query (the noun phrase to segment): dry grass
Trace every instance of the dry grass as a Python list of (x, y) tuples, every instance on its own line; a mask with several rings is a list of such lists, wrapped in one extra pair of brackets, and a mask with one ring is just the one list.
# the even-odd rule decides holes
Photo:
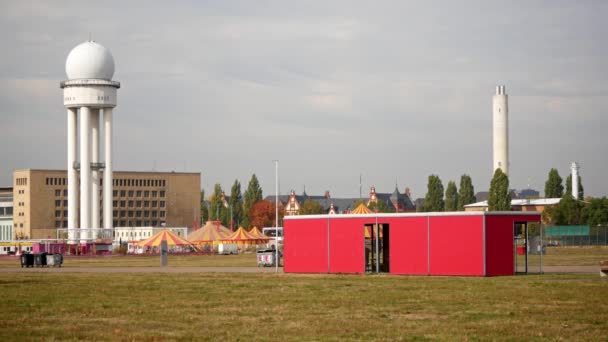
[[(257, 265), (255, 252), (246, 254), (232, 255), (169, 255), (168, 262), (170, 267), (254, 267)], [(110, 256), (86, 257), (88, 256), (65, 257), (63, 267), (157, 267), (161, 264), (159, 255), (153, 256), (137, 256), (129, 255), (125, 256), (113, 255)], [(20, 262), (18, 257), (13, 256), (9, 257), (0, 257), (0, 268), (13, 267), (20, 267)]]
[(486, 278), (264, 274), (143, 274), (7, 273), (0, 279), (0, 304), (4, 312), (0, 321), (0, 340), (76, 339), (93, 340), (175, 340), (180, 339), (215, 340), (260, 340), (279, 341), (302, 340), (424, 340), (429, 339), (452, 340), (478, 339), (487, 340), (536, 340), (544, 339), (583, 340), (605, 340), (608, 330), (608, 305), (604, 298), (608, 290), (608, 283), (595, 275), (553, 275)]
[[(604, 260), (608, 260), (608, 247), (595, 247), (550, 247), (546, 248), (546, 254), (542, 256), (542, 261), (544, 266), (598, 266), (600, 261)], [(529, 265), (534, 266), (540, 265), (540, 255), (529, 255), (528, 258)], [(526, 263), (523, 255), (517, 255), (517, 263), (520, 267)]]

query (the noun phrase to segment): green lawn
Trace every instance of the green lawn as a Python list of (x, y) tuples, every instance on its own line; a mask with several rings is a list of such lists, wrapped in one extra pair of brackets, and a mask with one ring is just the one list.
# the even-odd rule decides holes
[(193, 274), (161, 274), (4, 273), (0, 280), (0, 304), (4, 311), (0, 323), (0, 340), (32, 340), (76, 339), (89, 340), (173, 340), (177, 339), (298, 341), (303, 340), (425, 340), (429, 339), (452, 340), (476, 339), (489, 340), (605, 340), (608, 333), (608, 305), (604, 297), (608, 290), (608, 282), (597, 275), (551, 275), (484, 278), (456, 277), (420, 277), (360, 275), (226, 274), (209, 273)]

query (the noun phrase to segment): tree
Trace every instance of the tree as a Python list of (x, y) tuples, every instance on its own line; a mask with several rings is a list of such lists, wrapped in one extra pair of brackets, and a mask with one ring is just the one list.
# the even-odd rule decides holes
[(384, 201), (378, 200), (374, 202), (371, 202), (368, 206), (369, 209), (374, 212), (381, 213), (391, 213), (395, 212), (394, 206), (389, 207)]
[(454, 181), (449, 181), (446, 189), (445, 196), (445, 211), (454, 211), (458, 210), (458, 194), (456, 185)]
[(231, 189), (231, 192), (229, 200), (229, 209), (231, 210), (233, 222), (237, 228), (241, 223), (243, 219), (243, 205), (240, 182), (236, 179)]
[(562, 179), (559, 175), (558, 171), (553, 167), (549, 172), (547, 180), (545, 184), (545, 198), (561, 198), (563, 195), (563, 191), (564, 189), (562, 183)]
[(250, 221), (250, 217), (249, 212), (255, 204), (263, 199), (262, 190), (260, 186), (257, 178), (255, 174), (253, 174), (249, 182), (248, 187), (244, 194), (243, 211), (244, 209), (243, 222), (243, 227), (252, 227), (252, 222)]
[(251, 225), (257, 227), (263, 228), (264, 227), (274, 227), (275, 217), (276, 214), (275, 209), (275, 204), (269, 201), (263, 200), (259, 201), (253, 205), (249, 212), (249, 220)]
[(582, 221), (586, 224), (590, 226), (608, 225), (608, 198), (604, 197), (602, 198), (595, 198), (591, 199), (588, 205), (583, 208), (582, 213)]
[[(582, 176), (578, 175), (578, 199), (584, 199), (584, 190), (582, 182), (581, 177)], [(572, 176), (573, 175), (569, 174), (566, 180), (566, 188), (565, 192), (572, 193)]]
[(229, 216), (228, 209), (224, 205), (222, 195), (223, 191), (220, 184), (216, 183), (214, 186), (214, 192), (211, 196), (210, 205), (210, 220), (220, 220), (223, 226), (229, 226)]
[(458, 211), (464, 211), (464, 206), (468, 204), (475, 203), (476, 199), (474, 189), (470, 175), (465, 174), (461, 176), (460, 183), (460, 187), (458, 197)]
[(502, 172), (501, 168), (497, 168), (492, 179), (489, 192), (488, 207), (488, 211), (511, 211), (511, 199), (509, 191), (509, 183), (508, 176)]
[(204, 188), (202, 191), (201, 189), (201, 194), (200, 213), (201, 221), (198, 226), (203, 226), (205, 222), (209, 219), (209, 209), (206, 204), (205, 199), (205, 193)]
[(301, 205), (299, 213), (302, 215), (307, 215), (324, 214), (326, 213), (324, 209), (322, 208), (320, 203), (316, 201), (310, 199), (306, 199)]
[(428, 178), (427, 193), (425, 197), (424, 210), (426, 212), (434, 212), (443, 211), (445, 205), (443, 197), (444, 189), (441, 181), (438, 175), (430, 175)]
[(573, 225), (580, 224), (581, 222), (583, 207), (582, 203), (574, 198), (570, 193), (564, 193), (558, 205), (554, 208), (552, 220), (558, 225)]

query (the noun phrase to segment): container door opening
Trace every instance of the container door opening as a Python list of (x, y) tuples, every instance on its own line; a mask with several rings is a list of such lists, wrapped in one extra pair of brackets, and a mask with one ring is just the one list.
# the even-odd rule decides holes
[(516, 274), (528, 274), (528, 250), (527, 246), (528, 242), (528, 231), (527, 222), (515, 222), (514, 225), (514, 270)]
[(369, 224), (364, 226), (365, 234), (365, 252), (365, 273), (386, 273), (390, 272), (390, 264), (389, 260), (390, 252), (389, 248), (390, 244), (389, 241), (390, 235), (389, 224)]

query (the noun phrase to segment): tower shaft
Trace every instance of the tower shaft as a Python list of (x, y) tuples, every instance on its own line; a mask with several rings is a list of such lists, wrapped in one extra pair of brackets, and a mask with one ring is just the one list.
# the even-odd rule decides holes
[(508, 97), (506, 93), (505, 86), (496, 86), (496, 93), (493, 97), (493, 171), (499, 168), (507, 175), (509, 174), (508, 141)]

